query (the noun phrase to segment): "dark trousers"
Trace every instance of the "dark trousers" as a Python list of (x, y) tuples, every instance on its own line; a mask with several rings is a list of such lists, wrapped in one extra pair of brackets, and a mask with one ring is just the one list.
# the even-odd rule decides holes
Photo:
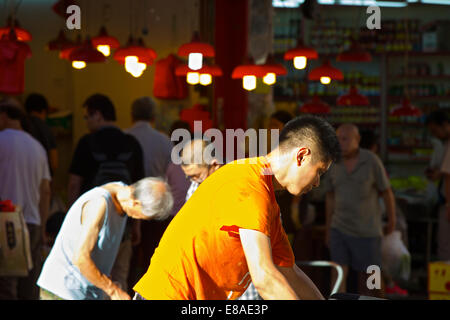
[(43, 227), (31, 224), (27, 224), (30, 237), (30, 245), (33, 267), (29, 272), (28, 277), (0, 277), (0, 300), (39, 300), (39, 294), (40, 290), (36, 283), (41, 271), (42, 265), (41, 241), (42, 239), (42, 228)]

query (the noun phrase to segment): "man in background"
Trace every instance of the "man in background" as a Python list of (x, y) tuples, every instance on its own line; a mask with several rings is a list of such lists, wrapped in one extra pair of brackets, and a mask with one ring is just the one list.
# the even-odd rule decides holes
[(442, 141), (444, 148), (442, 159), (439, 166), (432, 168), (427, 172), (427, 176), (433, 180), (439, 181), (438, 188), (439, 195), (438, 204), (438, 227), (437, 240), (438, 244), (437, 253), (439, 260), (444, 261), (450, 260), (450, 123), (447, 114), (442, 111), (436, 111), (431, 113), (427, 117), (426, 122), (428, 129), (432, 135)]
[(72, 206), (69, 210), (60, 229), (54, 245), (45, 263), (37, 284), (43, 289), (45, 299), (56, 300), (102, 300), (108, 298), (114, 300), (130, 300), (129, 294), (109, 276), (118, 252), (128, 216), (135, 219), (164, 219), (170, 212), (173, 202), (169, 187), (161, 178), (145, 178), (129, 186), (121, 182), (108, 183), (84, 193)]
[(47, 153), (51, 174), (53, 175), (58, 167), (58, 153), (55, 138), (49, 127), (45, 121), (48, 115), (49, 109), (47, 99), (42, 95), (37, 93), (33, 93), (28, 95), (25, 101), (25, 109), (28, 115), (21, 121), (25, 131), (29, 133), (42, 144)]
[[(330, 249), (331, 260), (341, 265), (344, 270), (344, 276), (340, 292), (346, 292), (346, 284), (349, 267), (358, 272), (358, 290), (360, 294), (382, 296), (383, 292), (379, 290), (373, 293), (366, 287), (367, 277), (367, 266), (374, 265), (381, 267), (381, 239), (383, 235), (382, 224), (382, 212), (379, 201), (380, 193), (384, 202), (388, 219), (384, 234), (389, 234), (395, 230), (396, 221), (395, 204), (395, 199), (387, 177), (385, 169), (381, 161), (373, 152), (359, 147), (360, 137), (358, 128), (352, 124), (343, 124), (336, 130), (342, 152), (342, 161), (333, 164), (327, 174), (326, 215), (326, 243)], [(332, 282), (336, 280), (336, 274), (334, 274)]]
[(39, 289), (36, 282), (41, 270), (41, 247), (45, 242), (45, 227), (48, 215), (51, 194), (50, 185), (51, 179), (46, 152), (40, 143), (22, 129), (21, 120), (24, 115), (19, 105), (11, 100), (1, 100), (0, 105), (0, 199), (12, 201), (14, 205), (19, 205), (22, 209), (29, 234), (31, 254), (33, 266), (27, 277), (0, 277), (0, 299), (17, 300), (39, 300)]

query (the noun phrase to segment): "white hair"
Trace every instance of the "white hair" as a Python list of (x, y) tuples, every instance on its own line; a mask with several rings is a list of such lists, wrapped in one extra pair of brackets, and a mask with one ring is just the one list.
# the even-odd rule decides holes
[(141, 202), (142, 208), (142, 213), (146, 216), (156, 220), (164, 220), (170, 215), (174, 200), (170, 190), (170, 187), (164, 179), (157, 177), (148, 177), (138, 181), (131, 186), (133, 190), (133, 197)]

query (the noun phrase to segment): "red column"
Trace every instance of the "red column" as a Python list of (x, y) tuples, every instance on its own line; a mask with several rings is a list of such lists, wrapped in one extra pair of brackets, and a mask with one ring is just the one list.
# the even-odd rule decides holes
[(215, 0), (215, 46), (216, 54), (215, 61), (223, 70), (223, 76), (215, 78), (215, 91), (214, 96), (215, 108), (219, 98), (223, 98), (223, 117), (225, 128), (230, 129), (247, 128), (247, 115), (248, 107), (246, 90), (242, 88), (242, 83), (241, 79), (232, 79), (231, 74), (234, 68), (242, 63), (247, 54), (248, 30), (248, 0)]

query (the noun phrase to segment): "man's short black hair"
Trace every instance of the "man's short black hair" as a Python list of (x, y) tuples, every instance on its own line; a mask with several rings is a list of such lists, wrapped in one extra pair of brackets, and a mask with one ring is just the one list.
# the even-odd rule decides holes
[(44, 111), (48, 112), (49, 108), (48, 103), (46, 99), (43, 95), (37, 93), (33, 93), (28, 95), (25, 101), (25, 109), (27, 113), (31, 113), (33, 111), (40, 112)]
[(439, 125), (440, 126), (446, 123), (449, 123), (449, 119), (448, 118), (447, 113), (441, 110), (436, 110), (438, 111), (434, 111), (427, 115), (426, 120), (426, 125), (433, 124)]
[(109, 121), (115, 121), (116, 119), (115, 109), (113, 104), (111, 100), (107, 96), (100, 94), (95, 94), (91, 96), (84, 102), (83, 107), (87, 108), (88, 113), (91, 113), (97, 111), (103, 116), (104, 120)]
[(284, 125), (291, 120), (292, 120), (293, 116), (288, 112), (283, 110), (281, 110), (274, 112), (271, 116), (271, 118), (273, 118), (279, 121)]
[(24, 116), (24, 114), (20, 107), (11, 102), (10, 100), (6, 99), (1, 99), (0, 102), (0, 113), (6, 113), (7, 117), (13, 120), (22, 120)]
[(279, 139), (279, 147), (281, 152), (287, 151), (305, 144), (314, 151), (317, 151), (316, 155), (320, 158), (313, 157), (314, 162), (320, 161), (327, 162), (331, 161), (336, 162), (340, 161), (341, 151), (335, 130), (328, 122), (323, 119), (316, 116), (308, 115), (305, 115), (296, 117), (287, 123), (281, 131)]

